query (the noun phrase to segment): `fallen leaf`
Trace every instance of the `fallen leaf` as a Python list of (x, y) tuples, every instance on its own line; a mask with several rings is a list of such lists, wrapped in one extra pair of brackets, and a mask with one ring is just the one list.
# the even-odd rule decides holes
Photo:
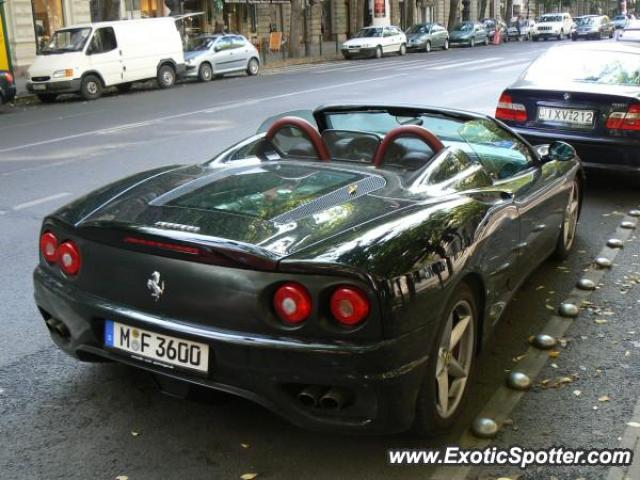
[(555, 309), (552, 305), (546, 304), (545, 306), (548, 310), (553, 311), (555, 311)]
[(245, 443), (241, 443), (241, 447), (246, 449), (250, 447), (250, 445)]
[(551, 363), (550, 366), (555, 369), (559, 368), (557, 364), (555, 363)]
[(602, 402), (606, 402), (610, 401), (610, 397), (607, 395), (603, 395), (598, 398), (598, 401)]
[(550, 350), (548, 354), (550, 358), (557, 358), (560, 354), (560, 352), (556, 350)]
[(632, 421), (633, 422), (627, 422), (626, 425), (630, 427), (636, 428), (640, 428), (640, 423)]
[(120, 475), (115, 477), (115, 480), (128, 480), (129, 477), (125, 475)]
[(140, 433), (136, 431), (131, 431), (131, 435), (134, 437), (136, 437), (140, 435)]
[(595, 323), (599, 325), (607, 324), (608, 322), (608, 320), (604, 319), (595, 319)]
[(575, 396), (579, 396), (583, 393), (579, 390), (574, 390), (573, 393)]
[(258, 475), (257, 473), (246, 473), (241, 475), (241, 480), (251, 480), (255, 479)]
[(527, 356), (526, 352), (525, 354), (522, 354), (515, 357), (513, 357), (512, 361), (516, 363), (518, 362)]

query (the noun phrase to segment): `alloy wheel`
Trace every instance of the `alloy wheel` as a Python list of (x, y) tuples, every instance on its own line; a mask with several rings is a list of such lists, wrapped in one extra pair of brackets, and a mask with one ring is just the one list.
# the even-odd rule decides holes
[(577, 228), (579, 209), (579, 193), (577, 185), (573, 184), (568, 203), (565, 210), (563, 229), (563, 240), (564, 246), (567, 251), (571, 249), (575, 240)]
[(431, 52), (431, 42), (429, 41), (427, 41), (425, 45), (425, 52), (427, 52), (427, 53)]
[(437, 355), (435, 378), (436, 384), (436, 411), (441, 418), (446, 419), (455, 414), (465, 392), (473, 360), (475, 336), (475, 324), (472, 307), (467, 300), (460, 300), (453, 308), (450, 313), (441, 340)]

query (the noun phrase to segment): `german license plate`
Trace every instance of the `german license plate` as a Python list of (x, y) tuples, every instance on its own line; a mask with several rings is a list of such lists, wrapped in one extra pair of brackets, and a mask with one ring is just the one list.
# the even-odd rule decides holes
[(594, 111), (587, 110), (546, 107), (538, 107), (538, 120), (546, 122), (564, 123), (565, 124), (585, 126), (592, 126), (594, 121)]
[(33, 90), (36, 90), (41, 91), (46, 90), (47, 86), (44, 84), (33, 84), (32, 86)]
[(358, 48), (352, 48), (354, 49), (350, 49), (349, 52), (352, 53), (359, 53), (360, 51), (360, 49)]
[(209, 354), (208, 345), (153, 332), (106, 319), (105, 324), (105, 346), (130, 353), (132, 358), (152, 364), (171, 368), (178, 367), (195, 370), (205, 373), (208, 371), (208, 364)]

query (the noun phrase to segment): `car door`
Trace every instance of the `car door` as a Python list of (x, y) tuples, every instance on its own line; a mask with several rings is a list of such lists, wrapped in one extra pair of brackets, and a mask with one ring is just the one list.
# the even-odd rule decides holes
[(233, 42), (231, 36), (225, 36), (218, 39), (213, 46), (214, 52), (213, 56), (214, 66), (214, 72), (217, 74), (227, 72), (233, 70), (235, 60), (233, 53)]
[(431, 35), (432, 47), (436, 47), (439, 48), (443, 46), (444, 42), (443, 29), (437, 25), (432, 25), (431, 28)]
[(233, 47), (232, 49), (233, 67), (234, 70), (245, 70), (247, 66), (249, 58), (250, 52), (248, 47), (248, 43), (244, 37), (237, 35), (232, 37), (232, 41)]
[(124, 68), (122, 58), (122, 53), (119, 48), (115, 33), (113, 27), (102, 27), (95, 29), (92, 37), (89, 42), (86, 53), (89, 57), (89, 61), (92, 70), (96, 71), (101, 76), (105, 86), (115, 85), (124, 81)]
[(476, 122), (472, 134), (475, 139), (474, 147), (481, 163), (493, 174), (495, 188), (512, 195), (520, 220), (520, 242), (517, 247), (520, 253), (518, 272), (522, 275), (521, 280), (540, 264), (553, 250), (557, 241), (569, 192), (564, 182), (564, 177), (556, 162), (541, 163), (531, 147), (507, 130), (497, 126), (492, 121), (483, 119)]

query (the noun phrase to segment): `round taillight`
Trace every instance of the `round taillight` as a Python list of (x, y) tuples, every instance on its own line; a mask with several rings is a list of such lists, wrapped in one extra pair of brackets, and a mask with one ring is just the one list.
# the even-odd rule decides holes
[(57, 238), (53, 233), (49, 232), (45, 232), (41, 237), (40, 242), (40, 249), (43, 256), (47, 262), (51, 263), (55, 263), (57, 260), (57, 256), (58, 242)]
[(335, 319), (340, 323), (347, 326), (354, 326), (365, 320), (369, 313), (370, 309), (369, 301), (366, 295), (360, 290), (354, 287), (345, 287), (338, 287), (332, 295), (330, 302), (331, 311)]
[(310, 316), (312, 308), (312, 302), (311, 297), (306, 288), (302, 284), (290, 282), (279, 287), (274, 296), (273, 304), (278, 316), (285, 322), (289, 324), (296, 325), (302, 323)]
[(71, 241), (65, 241), (57, 248), (57, 258), (61, 268), (65, 274), (73, 276), (79, 272), (82, 263), (80, 253), (78, 247)]

